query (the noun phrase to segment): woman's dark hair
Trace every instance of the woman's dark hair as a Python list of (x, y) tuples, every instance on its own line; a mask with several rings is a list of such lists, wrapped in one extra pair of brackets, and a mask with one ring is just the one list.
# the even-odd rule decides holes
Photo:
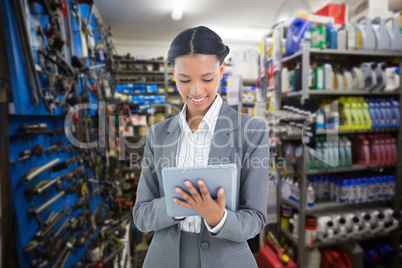
[(230, 51), (229, 47), (225, 45), (219, 35), (210, 29), (204, 26), (199, 26), (197, 27), (188, 29), (182, 32), (176, 36), (172, 43), (168, 52), (168, 60), (174, 67), (176, 58), (181, 56), (197, 54), (216, 55), (221, 65)]

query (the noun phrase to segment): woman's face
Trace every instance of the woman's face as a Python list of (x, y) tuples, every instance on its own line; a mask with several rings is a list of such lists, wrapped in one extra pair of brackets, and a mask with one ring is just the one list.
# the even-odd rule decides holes
[(175, 59), (175, 66), (173, 67), (173, 73), (179, 93), (187, 105), (188, 112), (192, 115), (205, 115), (215, 98), (219, 85), (219, 83), (223, 76), (225, 63), (220, 66), (218, 61), (216, 55), (194, 54), (196, 55), (188, 55), (179, 57)]

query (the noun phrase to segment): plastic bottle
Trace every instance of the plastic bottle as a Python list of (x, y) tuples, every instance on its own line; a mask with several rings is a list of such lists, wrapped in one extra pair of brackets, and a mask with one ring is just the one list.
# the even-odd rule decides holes
[(329, 177), (329, 199), (333, 201), (335, 200), (335, 187), (336, 189), (335, 182), (335, 178), (333, 177)]
[(326, 47), (326, 26), (324, 25), (317, 25), (311, 28), (311, 48), (320, 48), (325, 49)]
[(347, 98), (342, 97), (339, 99), (340, 107), (341, 105), (340, 114), (340, 129), (350, 130), (353, 129), (355, 124), (353, 116), (352, 117), (351, 105)]
[(365, 137), (364, 135), (360, 135), (359, 138), (359, 144), (360, 148), (358, 148), (358, 155), (357, 160), (358, 158), (357, 164), (367, 166), (371, 165), (370, 164), (370, 153), (369, 142)]
[(356, 39), (357, 41), (356, 35), (356, 31), (354, 27), (354, 26), (349, 23), (346, 24), (347, 38), (347, 49), (350, 50), (355, 50), (356, 48)]
[(312, 249), (308, 249), (306, 252), (306, 257), (307, 261), (306, 268), (320, 268), (321, 258), (321, 254), (318, 248), (314, 248)]
[(346, 50), (347, 48), (347, 31), (344, 27), (339, 30), (338, 29), (337, 36), (337, 49), (340, 50)]
[(361, 212), (356, 215), (359, 217), (359, 235), (363, 235), (367, 234), (367, 231), (368, 233), (371, 227), (370, 224), (371, 216), (369, 213), (363, 212)]
[(357, 98), (352, 97), (348, 99), (350, 100), (351, 106), (352, 115), (355, 120), (354, 129), (364, 129), (365, 127), (364, 117), (363, 114), (362, 107), (361, 103), (357, 100)]
[(370, 163), (374, 165), (380, 165), (382, 161), (381, 160), (381, 154), (379, 146), (379, 141), (371, 136), (370, 137)]
[(311, 184), (310, 182), (307, 187), (307, 206), (310, 208), (314, 207), (315, 201), (315, 193), (314, 189)]
[(347, 90), (351, 90), (353, 89), (355, 84), (353, 78), (352, 72), (345, 68), (343, 69), (343, 73), (344, 89)]
[(345, 167), (347, 168), (351, 168), (352, 166), (352, 144), (350, 140), (346, 137), (343, 138), (344, 141), (345, 147)]
[(360, 220), (354, 213), (348, 212), (350, 213), (346, 213), (344, 216), (346, 223), (345, 222), (346, 235), (348, 238), (352, 238), (358, 235), (359, 229), (358, 225)]
[(373, 177), (369, 178), (367, 179), (369, 179), (368, 190), (368, 201), (370, 202), (375, 201), (376, 195), (376, 187), (377, 187), (376, 183), (376, 179)]
[(386, 70), (386, 64), (382, 62), (383, 63), (377, 63), (377, 65), (375, 69), (376, 79), (377, 84), (376, 85), (373, 89), (374, 90), (381, 91), (385, 89), (387, 81), (387, 78), (385, 70)]
[(364, 184), (364, 180), (363, 178), (359, 178), (357, 179), (356, 180), (356, 203), (362, 203), (363, 199), (363, 196), (364, 192), (363, 194)]
[(396, 139), (392, 137), (389, 137), (390, 141), (390, 147), (392, 158), (392, 164), (396, 164), (398, 159), (397, 152), (397, 150)]
[(326, 26), (326, 45), (327, 49), (337, 49), (337, 32), (333, 26), (332, 27), (332, 23), (327, 23)]
[(395, 91), (399, 89), (400, 85), (400, 77), (401, 69), (398, 67), (392, 67), (390, 68), (386, 68), (386, 71), (385, 69), (387, 79), (386, 82), (386, 86), (384, 90), (385, 91)]
[(384, 128), (384, 122), (383, 113), (381, 111), (381, 107), (379, 102), (378, 99), (375, 99), (371, 102), (373, 103), (373, 107), (375, 114), (375, 116), (377, 120), (376, 129)]
[(321, 66), (316, 66), (314, 67), (313, 68), (313, 78), (312, 87), (313, 89), (322, 90), (324, 89), (324, 68)]
[(360, 66), (360, 70), (362, 71), (364, 78), (364, 89), (370, 91), (374, 89), (376, 87), (377, 83), (377, 77), (375, 72), (376, 64), (372, 62), (370, 63), (362, 63)]
[(398, 219), (399, 213), (397, 213), (392, 209), (388, 208), (388, 209), (383, 210), (384, 218), (384, 227), (383, 229), (385, 233), (389, 233), (399, 228), (399, 223)]
[(340, 69), (335, 68), (333, 69), (334, 75), (334, 85), (333, 89), (336, 90), (344, 90), (344, 78), (342, 73)]
[(324, 77), (325, 81), (324, 86), (325, 84), (324, 89), (327, 90), (332, 90), (333, 88), (334, 78), (334, 74), (332, 68), (333, 67), (329, 64), (324, 64)]
[(333, 240), (334, 235), (334, 231), (333, 228), (334, 224), (331, 217), (326, 215), (318, 217), (317, 222), (318, 220), (317, 227), (317, 239), (323, 243), (329, 242), (329, 241)]
[(287, 32), (285, 47), (286, 48), (285, 55), (286, 56), (288, 56), (300, 50), (300, 46), (301, 42), (305, 35), (306, 31), (308, 31), (309, 32), (312, 25), (310, 22), (304, 19), (300, 18), (296, 18), (296, 19), (292, 21)]
[[(371, 51), (375, 50), (375, 37), (371, 21), (367, 16), (359, 18), (355, 23), (354, 21), (353, 25), (356, 31), (356, 39), (357, 49), (360, 50), (367, 50)], [(365, 21), (365, 23), (361, 22)]]
[(352, 179), (348, 179), (349, 187), (349, 204), (355, 204), (357, 199), (357, 185), (356, 180)]
[(363, 97), (361, 97), (357, 98), (357, 100), (361, 105), (362, 114), (364, 123), (363, 129), (371, 129), (372, 125), (372, 122), (371, 117), (369, 111), (369, 107), (367, 103), (365, 101)]
[(289, 190), (288, 195), (288, 199), (291, 201), (295, 202), (294, 191), (295, 191), (294, 187), (294, 183), (293, 180), (290, 179), (288, 182), (288, 188)]
[(321, 106), (317, 112), (316, 131), (317, 130), (321, 130), (325, 129), (325, 117), (324, 110)]
[(338, 239), (343, 237), (346, 236), (346, 226), (345, 228), (346, 221), (343, 215), (337, 214), (333, 214), (332, 217), (334, 225), (334, 239)]
[(352, 70), (352, 74), (354, 79), (354, 89), (364, 89), (365, 87), (365, 80), (363, 72), (358, 68), (354, 67)]
[(381, 100), (380, 103), (380, 110), (382, 114), (382, 119), (383, 119), (382, 123), (382, 127), (385, 128), (392, 128), (392, 116), (393, 112), (392, 111), (392, 107), (390, 103), (385, 100)]
[(353, 267), (357, 268), (360, 267), (364, 267), (364, 252), (363, 250), (358, 243), (342, 243), (344, 244), (340, 245), (342, 249), (343, 250), (347, 253), (353, 266), (350, 267)]
[(378, 135), (377, 137), (378, 141), (379, 141), (379, 145), (381, 157), (380, 165), (386, 165), (387, 163), (387, 152), (385, 144), (385, 140), (381, 138), (380, 139)]
[(379, 51), (389, 51), (391, 47), (391, 38), (390, 33), (386, 26), (385, 19), (381, 17), (377, 17), (372, 20), (373, 29), (375, 34), (376, 44), (376, 50)]
[(376, 234), (382, 231), (384, 227), (384, 221), (383, 223), (384, 218), (384, 214), (380, 211), (376, 209), (371, 212), (371, 216), (370, 225), (371, 226), (370, 233), (375, 234)]
[(369, 178), (363, 178), (362, 181), (363, 179), (362, 188), (362, 203), (368, 202), (369, 201), (368, 194), (368, 190), (370, 182)]
[(340, 181), (339, 190), (339, 203), (344, 204), (348, 204), (349, 202), (350, 188), (350, 184), (348, 180), (343, 179), (343, 180)]
[(390, 50), (393, 51), (402, 51), (402, 42), (400, 34), (400, 30), (398, 18), (396, 17), (391, 17), (387, 19), (386, 20), (387, 25), (389, 25), (389, 22), (392, 21), (392, 26), (387, 26), (387, 30), (389, 33), (391, 39), (391, 43)]
[(290, 83), (289, 72), (288, 68), (284, 67), (283, 69), (282, 67), (281, 78), (281, 84), (282, 90), (281, 88), (282, 93), (285, 93), (290, 92)]
[(392, 99), (389, 100), (390, 106), (391, 112), (391, 122), (390, 127), (399, 129), (401, 126), (400, 121), (399, 104), (400, 106), (399, 102), (396, 101)]

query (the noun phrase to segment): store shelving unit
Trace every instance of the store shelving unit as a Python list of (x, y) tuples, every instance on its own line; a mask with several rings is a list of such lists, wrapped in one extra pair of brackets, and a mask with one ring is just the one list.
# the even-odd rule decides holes
[[(398, 60), (402, 68), (402, 53), (390, 52), (364, 51), (347, 51), (323, 49), (314, 49), (310, 48), (310, 43), (306, 41), (302, 41), (302, 49), (298, 52), (286, 57), (275, 55), (274, 59), (272, 58), (267, 58), (267, 38), (271, 36), (274, 31), (282, 37), (285, 29), (282, 25), (278, 25), (264, 37), (264, 64), (263, 68), (267, 69), (270, 62), (274, 60), (276, 75), (275, 91), (277, 104), (277, 108), (280, 109), (282, 100), (288, 98), (299, 99), (302, 103), (308, 98), (336, 97), (345, 96), (380, 96), (395, 97), (402, 104), (402, 87), (397, 92), (370, 92), (363, 90), (347, 90), (337, 91), (315, 90), (309, 89), (308, 84), (309, 70), (311, 61), (322, 62), (330, 62), (335, 64), (348, 62), (352, 61), (358, 63), (370, 61), (375, 61), (388, 62)], [(350, 168), (344, 169), (314, 170), (308, 170), (307, 164), (308, 152), (304, 146), (301, 159), (301, 169), (298, 173), (300, 177), (299, 185), (300, 189), (300, 197), (299, 204), (294, 203), (281, 197), (281, 178), (277, 182), (277, 213), (278, 223), (276, 236), (278, 236), (280, 231), (284, 235), (297, 246), (299, 259), (297, 261), (299, 267), (306, 267), (306, 263), (305, 254), (307, 247), (305, 243), (305, 218), (307, 213), (318, 212), (336, 208), (343, 208), (346, 206), (357, 207), (362, 204), (343, 205), (333, 202), (318, 203), (312, 208), (307, 208), (307, 175), (316, 174), (322, 174), (380, 169), (393, 169), (397, 177), (396, 182), (396, 189), (401, 189), (402, 183), (402, 131), (395, 129), (383, 129), (379, 130), (331, 130), (317, 131), (316, 134), (338, 134), (378, 132), (394, 132), (398, 141), (398, 165), (374, 166), (366, 166), (354, 165)], [(302, 74), (302, 82), (301, 91), (295, 92), (290, 92), (284, 96), (281, 91), (281, 70), (283, 66), (294, 66), (295, 63), (300, 63)], [(286, 204), (299, 211), (298, 230), (298, 237), (296, 238), (287, 230), (280, 229), (280, 204)], [(366, 240), (381, 238), (392, 238), (394, 249), (399, 249), (399, 230), (389, 234), (359, 237), (354, 239), (337, 240), (330, 243), (320, 244), (316, 244), (317, 247), (335, 245), (337, 245), (348, 242), (356, 242)], [(402, 195), (400, 191), (396, 190), (396, 195), (394, 200), (378, 203), (374, 202), (374, 204), (391, 205), (395, 211), (400, 211)], [(266, 81), (262, 81), (262, 92), (267, 91)], [(399, 262), (399, 254), (395, 253), (395, 267)], [(282, 47), (282, 38), (277, 38), (278, 47)], [(400, 104), (400, 114), (402, 114), (402, 106)], [(363, 205), (372, 204), (373, 203), (367, 203)]]

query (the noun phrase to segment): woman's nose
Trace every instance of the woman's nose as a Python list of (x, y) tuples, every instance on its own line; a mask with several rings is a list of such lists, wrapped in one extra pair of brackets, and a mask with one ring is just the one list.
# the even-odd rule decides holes
[(192, 83), (190, 90), (192, 95), (195, 97), (199, 96), (201, 95), (203, 91), (202, 84), (200, 82), (196, 81), (193, 82), (195, 83)]

